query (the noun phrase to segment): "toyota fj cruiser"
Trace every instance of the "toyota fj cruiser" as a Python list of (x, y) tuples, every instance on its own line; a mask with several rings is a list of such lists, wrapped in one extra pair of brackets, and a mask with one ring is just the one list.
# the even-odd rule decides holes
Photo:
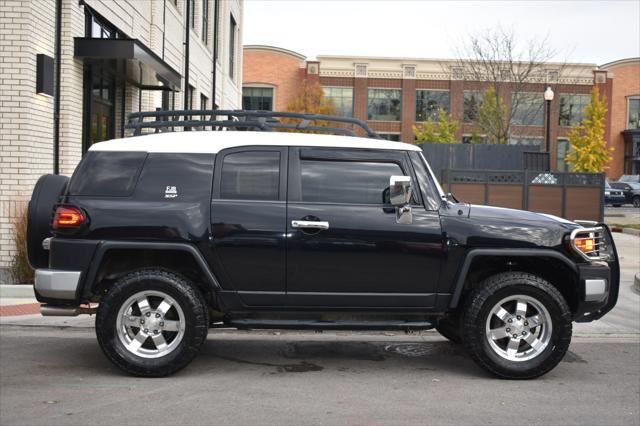
[(533, 378), (552, 370), (564, 356), (571, 341), (572, 323), (598, 320), (615, 306), (618, 297), (619, 263), (611, 234), (604, 224), (572, 222), (545, 214), (461, 203), (444, 193), (418, 146), (382, 140), (366, 124), (354, 119), (312, 115), (246, 111), (174, 111), (132, 114), (128, 126), (135, 136), (92, 145), (71, 178), (46, 174), (37, 182), (29, 205), (28, 248), (30, 262), (36, 270), (35, 291), (43, 315), (72, 315), (96, 313), (96, 337), (106, 357), (121, 369), (139, 376), (163, 376), (181, 369), (195, 357), (211, 326), (243, 329), (368, 330), (422, 330), (434, 328), (451, 341), (463, 344), (477, 364), (501, 378)]

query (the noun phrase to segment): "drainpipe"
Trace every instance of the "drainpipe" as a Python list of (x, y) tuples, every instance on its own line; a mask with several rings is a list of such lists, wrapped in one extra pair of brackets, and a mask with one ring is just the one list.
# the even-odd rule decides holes
[[(188, 109), (189, 83), (189, 57), (190, 35), (190, 27), (191, 23), (190, 20), (191, 10), (190, 12), (191, 0), (186, 0), (185, 29), (185, 61), (185, 69), (184, 98), (184, 102), (183, 109)], [(187, 130), (187, 128), (184, 129)]]
[(56, 0), (55, 40), (55, 81), (54, 100), (53, 123), (53, 173), (57, 175), (59, 172), (59, 150), (60, 140), (59, 136), (60, 132), (60, 96), (61, 74), (61, 26), (62, 0)]
[(214, 0), (214, 26), (212, 27), (213, 57), (212, 84), (212, 108), (213, 110), (217, 109), (216, 96), (217, 65), (218, 47), (218, 24), (219, 4), (219, 0)]

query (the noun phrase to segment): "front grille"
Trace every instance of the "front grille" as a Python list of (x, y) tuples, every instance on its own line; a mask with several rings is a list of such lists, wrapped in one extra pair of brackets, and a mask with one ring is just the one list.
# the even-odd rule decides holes
[[(590, 261), (597, 260), (609, 260), (609, 245), (607, 239), (607, 235), (603, 227), (594, 227), (592, 228), (579, 228), (572, 231), (570, 239), (572, 248), (584, 258)], [(580, 242), (590, 239), (593, 239), (595, 243), (592, 250), (584, 251), (579, 249)]]

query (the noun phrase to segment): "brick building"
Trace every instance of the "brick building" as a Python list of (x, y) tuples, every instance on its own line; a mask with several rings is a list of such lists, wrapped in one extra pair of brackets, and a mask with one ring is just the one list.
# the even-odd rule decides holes
[(196, 108), (217, 106), (233, 109), (241, 107), (242, 42), (243, 0), (158, 0), (130, 2), (105, 0), (2, 0), (0, 11), (0, 193), (0, 283), (7, 278), (2, 276), (13, 256), (13, 221), (24, 207), (38, 176), (56, 171), (69, 176), (91, 143), (125, 135), (123, 127), (127, 114), (134, 111), (183, 108), (186, 90), (188, 107)]
[(630, 58), (613, 62), (600, 66), (600, 70), (605, 70), (611, 79), (611, 86), (608, 118), (609, 126), (608, 139), (610, 146), (614, 148), (613, 157), (608, 174), (615, 177), (624, 174), (640, 174), (640, 58)]
[[(294, 93), (299, 82), (306, 78), (317, 79), (340, 113), (367, 121), (374, 130), (389, 139), (413, 142), (412, 126), (436, 115), (439, 108), (445, 109), (460, 125), (457, 137), (461, 142), (482, 131), (474, 124), (474, 117), (488, 83), (465, 78), (458, 61), (429, 59), (331, 56), (319, 56), (316, 61), (305, 61), (303, 55), (283, 49), (267, 46), (244, 46), (244, 64), (243, 107), (282, 110)], [(545, 110), (543, 93), (548, 85), (556, 92), (551, 105), (551, 126), (550, 157), (552, 169), (560, 171), (569, 170), (564, 158), (569, 147), (567, 137), (571, 126), (581, 120), (584, 107), (589, 103), (591, 91), (595, 85), (607, 98), (610, 120), (617, 110), (624, 107), (618, 106), (620, 93), (639, 94), (633, 83), (622, 79), (615, 86), (613, 76), (624, 73), (632, 81), (634, 73), (628, 66), (608, 64), (619, 71), (613, 72), (607, 67), (598, 67), (594, 64), (549, 64), (544, 65), (544, 74), (523, 85), (520, 93), (514, 93), (506, 77), (503, 88), (504, 100), (507, 105), (516, 95), (521, 100), (514, 112), (510, 144), (525, 144), (545, 150)], [(606, 139), (616, 149), (608, 176), (616, 177), (623, 173), (622, 136), (608, 122)]]

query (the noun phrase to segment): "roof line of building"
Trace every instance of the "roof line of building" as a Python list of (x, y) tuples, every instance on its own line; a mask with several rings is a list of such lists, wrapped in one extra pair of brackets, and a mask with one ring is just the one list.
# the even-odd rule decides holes
[[(367, 61), (365, 60), (380, 60), (403, 61), (409, 64), (419, 62), (447, 62), (456, 63), (460, 60), (453, 58), (437, 58), (395, 57), (373, 56), (360, 56), (338, 55), (317, 55), (317, 60), (328, 59), (350, 59)], [(570, 66), (588, 66), (596, 68), (598, 64), (592, 63), (548, 62), (547, 65)], [(468, 59), (463, 59), (462, 62), (468, 62), (474, 60)], [(527, 63), (526, 61), (522, 61), (519, 63)]]
[(301, 60), (306, 60), (306, 56), (294, 51), (287, 49), (274, 46), (266, 45), (243, 45), (243, 51), (248, 49), (253, 50), (266, 50), (284, 54), (295, 57)]
[(631, 64), (636, 62), (640, 62), (640, 57), (629, 57), (631, 58), (627, 58), (621, 59), (600, 65), (598, 68), (600, 69), (604, 69), (618, 66), (622, 65)]

